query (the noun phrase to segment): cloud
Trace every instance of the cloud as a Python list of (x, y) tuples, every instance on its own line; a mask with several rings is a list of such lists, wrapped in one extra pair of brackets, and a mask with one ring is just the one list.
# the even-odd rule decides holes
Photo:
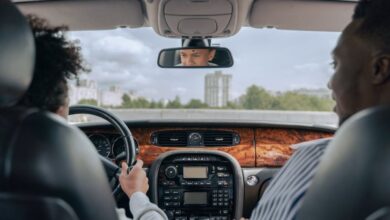
[(94, 45), (90, 49), (90, 54), (94, 54), (94, 58), (99, 60), (103, 62), (116, 62), (120, 64), (130, 65), (139, 64), (148, 64), (150, 60), (150, 55), (152, 50), (142, 43), (141, 41), (133, 39), (128, 39), (124, 37), (120, 36), (107, 36), (96, 41)]
[[(204, 74), (215, 72), (215, 69), (160, 69), (156, 63), (158, 52), (163, 48), (180, 46), (180, 39), (172, 39), (159, 36), (150, 28), (139, 28), (137, 29), (119, 29), (104, 31), (92, 31), (70, 32), (68, 37), (79, 40), (82, 49), (82, 53), (92, 70), (88, 77), (97, 80), (100, 87), (108, 87), (114, 84), (126, 90), (134, 90), (137, 94), (154, 100), (165, 99), (172, 99), (178, 94), (184, 103), (192, 98), (204, 100)], [(328, 64), (330, 53), (339, 35), (338, 33), (326, 33), (295, 31), (267, 30), (248, 28), (243, 28), (238, 34), (230, 38), (215, 39), (212, 41), (230, 49), (235, 60), (235, 65), (229, 69), (221, 69), (225, 73), (232, 74), (232, 92), (231, 97), (238, 97), (243, 94), (248, 86), (255, 84), (273, 91), (281, 91), (302, 88), (324, 88), (332, 72)]]

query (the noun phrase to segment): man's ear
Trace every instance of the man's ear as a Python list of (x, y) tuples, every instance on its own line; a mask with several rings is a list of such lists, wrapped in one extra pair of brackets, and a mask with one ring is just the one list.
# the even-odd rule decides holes
[(214, 59), (216, 51), (217, 50), (214, 49), (210, 50), (209, 54), (208, 61), (212, 61)]
[(386, 54), (386, 55), (381, 54), (383, 55), (377, 56), (374, 60), (374, 71), (372, 77), (373, 75), (373, 84), (377, 84), (377, 85), (385, 83), (390, 77), (390, 55)]

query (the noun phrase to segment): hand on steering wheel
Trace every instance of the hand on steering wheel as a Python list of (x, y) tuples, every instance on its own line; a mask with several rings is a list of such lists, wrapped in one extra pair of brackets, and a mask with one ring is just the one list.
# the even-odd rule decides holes
[(129, 198), (136, 192), (142, 192), (146, 194), (149, 188), (148, 179), (146, 173), (142, 168), (143, 164), (143, 160), (137, 160), (136, 164), (134, 165), (130, 171), (129, 170), (127, 164), (123, 162), (122, 164), (121, 173), (119, 179), (122, 190), (126, 193)]
[[(124, 142), (125, 152), (126, 155), (124, 156), (126, 163), (131, 166), (136, 162), (136, 153), (137, 151), (135, 142), (130, 131), (124, 122), (116, 116), (110, 112), (104, 109), (95, 106), (85, 105), (76, 105), (70, 107), (69, 111), (69, 115), (78, 114), (88, 114), (96, 116), (102, 118), (106, 120), (120, 133), (123, 138)], [(119, 184), (120, 168), (114, 163), (108, 159), (100, 155), (98, 156), (102, 162), (109, 180), (116, 179), (116, 180), (113, 186), (113, 195), (117, 200), (120, 196), (121, 192), (121, 188)]]

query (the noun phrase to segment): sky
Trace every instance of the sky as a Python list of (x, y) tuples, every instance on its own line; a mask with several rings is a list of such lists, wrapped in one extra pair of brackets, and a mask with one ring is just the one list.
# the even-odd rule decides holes
[(204, 100), (204, 75), (219, 70), (232, 75), (232, 87), (231, 98), (236, 98), (245, 93), (246, 88), (254, 84), (265, 88), (270, 91), (284, 91), (304, 88), (309, 89), (325, 88), (328, 81), (332, 74), (331, 61), (331, 52), (336, 44), (340, 33), (332, 32), (321, 32), (291, 31), (271, 29), (257, 29), (245, 27), (237, 34), (228, 38), (213, 39), (211, 43), (230, 49), (234, 60), (234, 66), (230, 68), (220, 69), (163, 69), (157, 66), (157, 60), (158, 54), (161, 49), (180, 46), (182, 40), (162, 37), (156, 34), (151, 28), (121, 29), (98, 31), (81, 31), (68, 33), (69, 38), (78, 41), (82, 49), (82, 55), (91, 72), (86, 77), (96, 80), (100, 88), (107, 88), (115, 84), (125, 90), (132, 90), (138, 95), (154, 100), (167, 99), (174, 99), (177, 95), (185, 102), (194, 98)]

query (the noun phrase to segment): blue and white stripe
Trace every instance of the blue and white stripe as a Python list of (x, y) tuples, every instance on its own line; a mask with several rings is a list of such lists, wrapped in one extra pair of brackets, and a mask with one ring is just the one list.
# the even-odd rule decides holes
[(268, 220), (289, 220), (294, 218), (302, 203), (304, 195), (309, 187), (321, 158), (331, 138), (326, 138), (294, 145), (297, 150), (285, 165), (272, 180), (269, 186), (253, 211), (250, 219), (255, 220), (255, 219)]

